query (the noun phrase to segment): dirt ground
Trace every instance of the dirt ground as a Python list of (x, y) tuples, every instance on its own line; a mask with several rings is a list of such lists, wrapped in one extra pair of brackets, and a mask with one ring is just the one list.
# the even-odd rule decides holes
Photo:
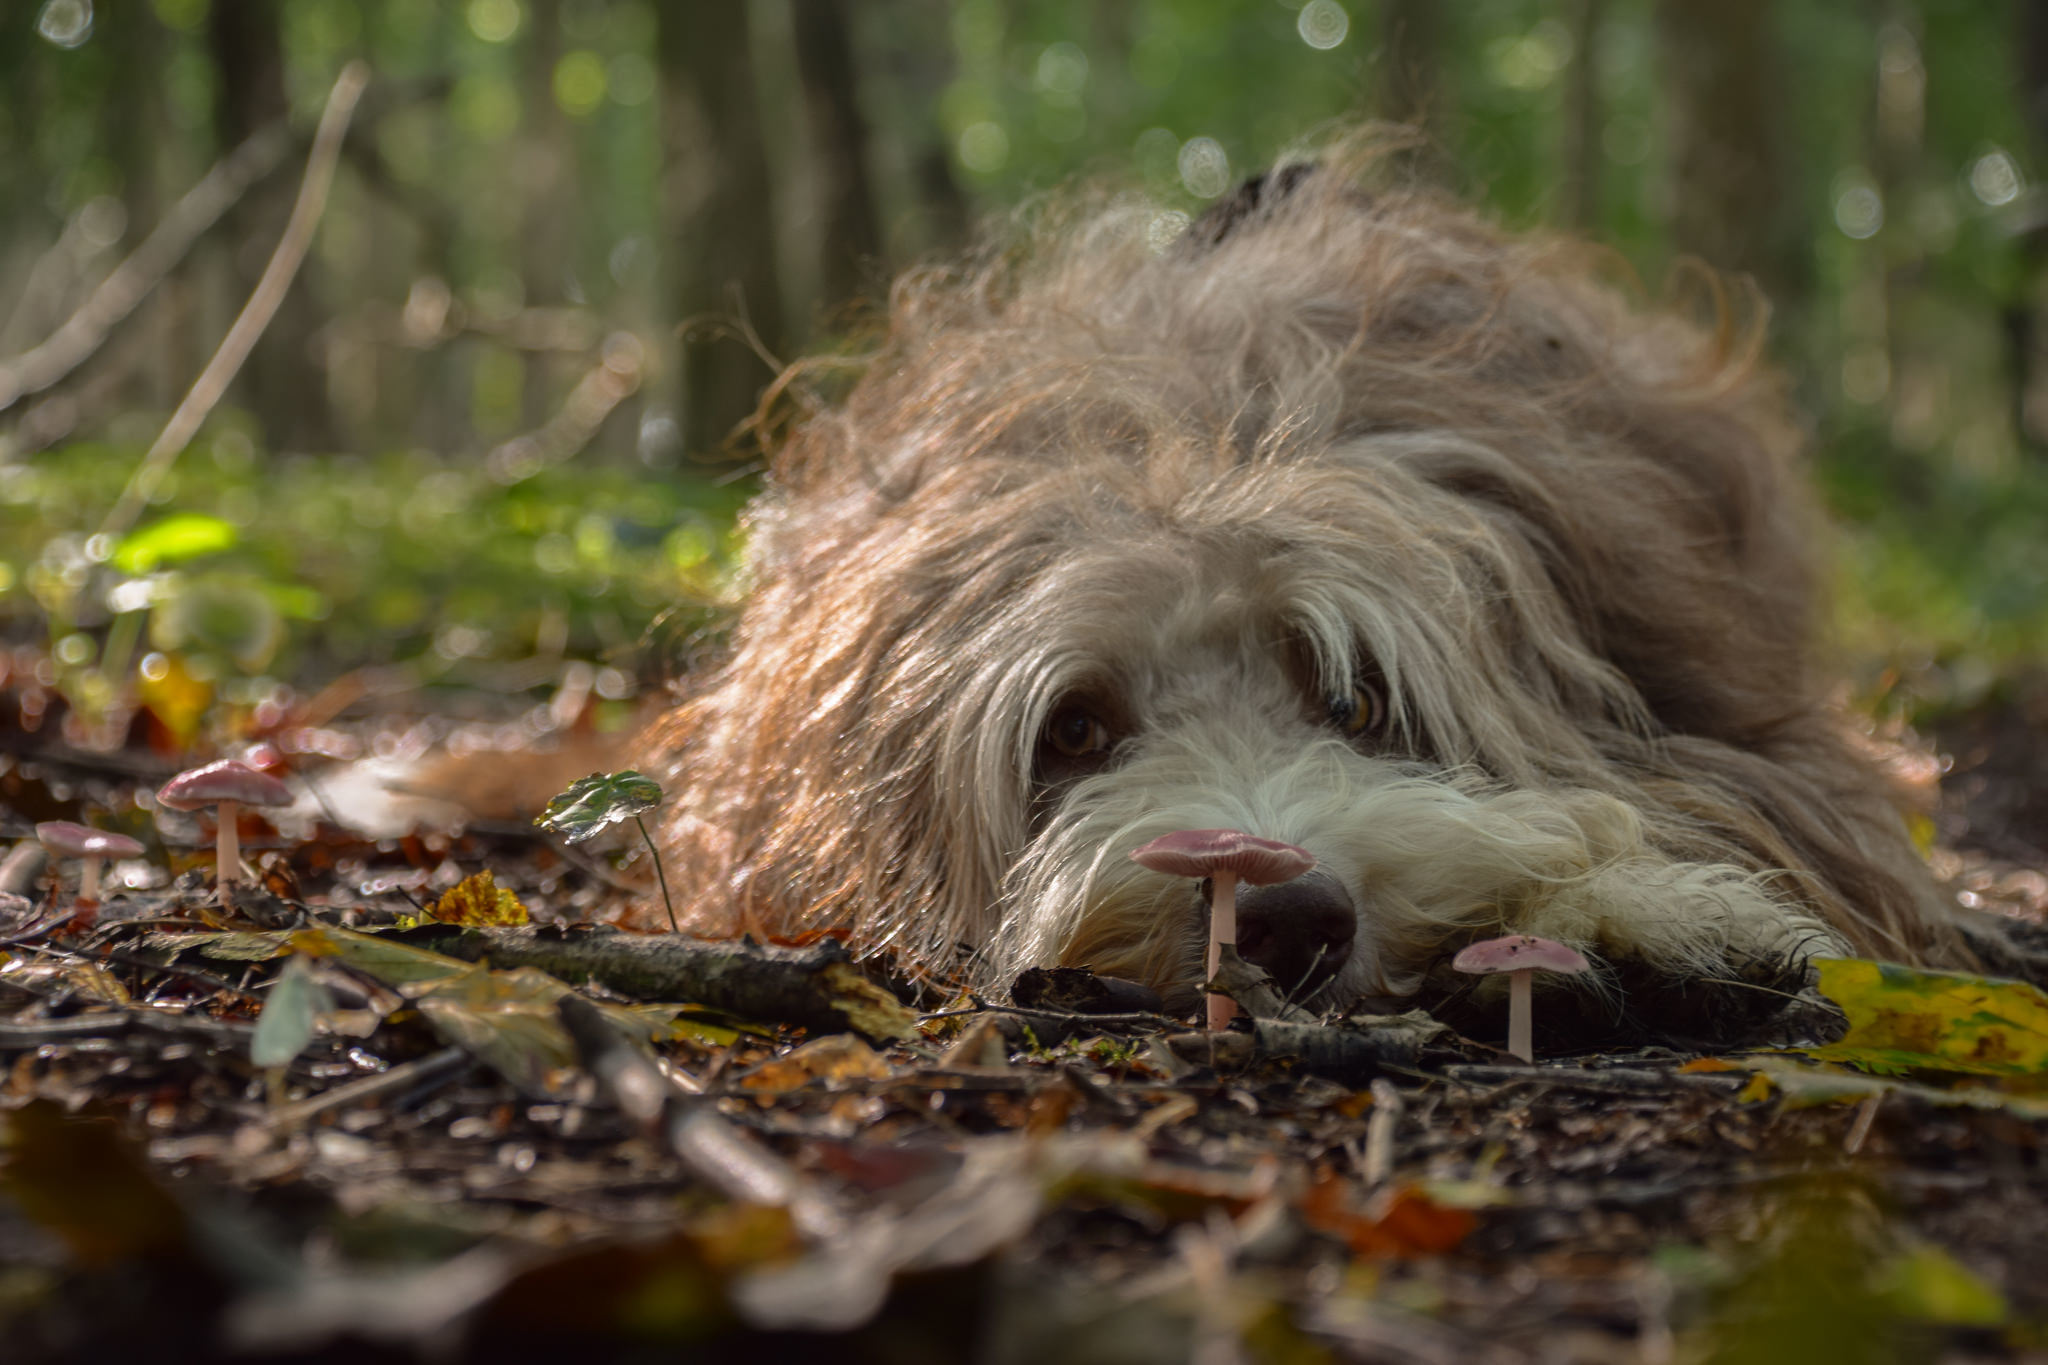
[[(13, 694), (0, 707), (0, 836), (23, 840), (37, 820), (89, 818), (145, 837), (96, 911), (75, 911), (76, 873), (36, 871), (24, 842), (0, 870), (0, 1039), (6, 1164), (0, 1206), (0, 1327), (10, 1360), (468, 1361), (842, 1358), (899, 1361), (1892, 1361), (2048, 1359), (2048, 1103), (2038, 1077), (1823, 1076), (1796, 1054), (1702, 1054), (1661, 1045), (1521, 1062), (1415, 1019), (1215, 1036), (1139, 1010), (1088, 1014), (1054, 981), (1026, 1007), (927, 989), (898, 1000), (829, 940), (740, 954), (652, 956), (616, 933), (554, 929), (645, 894), (642, 870), (508, 826), (371, 841), (323, 820), (290, 840), (250, 821), (247, 842), (264, 884), (218, 893), (198, 821), (140, 815), (132, 798), (170, 770), (144, 747), (87, 755), (23, 725)], [(2048, 898), (2048, 687), (1941, 728), (1941, 863), (1967, 904), (2038, 919)], [(269, 738), (279, 771), (317, 786), (334, 758), (409, 734), (396, 719)], [(487, 868), (539, 928), (454, 927), (448, 891)]]

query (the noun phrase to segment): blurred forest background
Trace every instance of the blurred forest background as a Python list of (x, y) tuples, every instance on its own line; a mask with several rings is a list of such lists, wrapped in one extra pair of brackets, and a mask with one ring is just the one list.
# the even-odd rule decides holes
[[(387, 686), (487, 688), (559, 720), (563, 692), (627, 704), (648, 661), (671, 657), (727, 586), (735, 513), (758, 476), (757, 451), (733, 434), (779, 358), (845, 345), (858, 309), (900, 267), (958, 249), (986, 219), (1078, 175), (1108, 175), (1190, 215), (1306, 134), (1367, 116), (1419, 122), (1430, 139), (1416, 166), (1516, 225), (1565, 227), (1614, 246), (1657, 295), (1688, 255), (1754, 276), (1775, 304), (1772, 344), (1812, 425), (1823, 492), (1840, 519), (1841, 636), (1867, 701), (1920, 711), (1969, 705), (2032, 667), (2048, 640), (2048, 375), (2043, 262), (2048, 253), (2048, 6), (2000, 0), (400, 0), (13, 0), (0, 10), (0, 634), (29, 726), (57, 720), (73, 742), (111, 741), (139, 719), (181, 743), (229, 709), (245, 713), (369, 665)], [(280, 237), (328, 91), (356, 58), (372, 71), (305, 267), (231, 390), (136, 518), (110, 518), (120, 491), (236, 316)]]

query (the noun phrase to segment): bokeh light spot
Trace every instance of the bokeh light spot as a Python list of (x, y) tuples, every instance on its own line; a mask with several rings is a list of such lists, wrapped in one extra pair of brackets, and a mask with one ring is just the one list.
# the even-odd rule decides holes
[(606, 65), (601, 57), (589, 50), (577, 50), (565, 54), (556, 65), (552, 78), (553, 92), (558, 106), (571, 117), (584, 118), (595, 112), (605, 98), (608, 82)]
[(504, 43), (514, 37), (520, 29), (524, 17), (520, 0), (470, 0), (465, 13), (469, 27), (478, 38), (491, 43)]
[(1310, 0), (1302, 6), (1297, 19), (1297, 31), (1302, 40), (1311, 47), (1320, 50), (1330, 50), (1342, 44), (1348, 34), (1350, 21), (1347, 11), (1335, 0)]
[(1834, 215), (1837, 226), (1846, 236), (1860, 240), (1875, 236), (1883, 227), (1885, 214), (1882, 195), (1875, 186), (1867, 183), (1850, 183), (1839, 190), (1835, 202)]
[(993, 174), (1001, 170), (1009, 159), (1010, 143), (1008, 135), (1000, 124), (984, 120), (970, 125), (961, 132), (958, 141), (958, 157), (966, 168), (979, 174)]
[(1968, 179), (1972, 191), (1980, 201), (1990, 206), (2004, 205), (2017, 198), (2022, 188), (2021, 176), (2013, 158), (2003, 150), (1995, 148), (1977, 159), (1970, 168)]
[(1230, 168), (1227, 154), (1219, 142), (1209, 136), (1191, 139), (1180, 148), (1177, 162), (1181, 180), (1189, 192), (1201, 198), (1216, 198), (1229, 187)]
[(94, 19), (93, 7), (89, 0), (48, 0), (38, 15), (36, 29), (40, 36), (60, 48), (74, 49), (83, 45), (91, 36)]

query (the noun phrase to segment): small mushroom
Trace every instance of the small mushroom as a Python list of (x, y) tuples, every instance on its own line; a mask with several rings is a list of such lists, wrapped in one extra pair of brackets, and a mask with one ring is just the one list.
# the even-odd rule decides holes
[(1580, 974), (1590, 969), (1583, 955), (1558, 942), (1528, 935), (1513, 935), (1469, 944), (1454, 957), (1451, 968), (1462, 973), (1481, 975), (1508, 973), (1510, 988), (1508, 1051), (1526, 1063), (1533, 1062), (1531, 982), (1534, 972), (1541, 970), (1562, 974)]
[[(1236, 942), (1236, 884), (1240, 879), (1255, 887), (1287, 882), (1311, 870), (1316, 861), (1312, 854), (1297, 846), (1228, 829), (1182, 830), (1162, 836), (1131, 852), (1130, 858), (1151, 870), (1169, 875), (1212, 879), (1210, 935), (1205, 978), (1213, 980), (1220, 966), (1221, 946)], [(1225, 1028), (1237, 1010), (1229, 997), (1212, 993), (1208, 999), (1208, 1024), (1211, 1031)]]
[(238, 879), (240, 871), (238, 828), (239, 809), (244, 805), (279, 806), (291, 804), (291, 791), (279, 780), (237, 761), (222, 760), (176, 775), (157, 792), (158, 800), (168, 808), (190, 812), (210, 805), (217, 806), (217, 881), (222, 887)]
[(144, 853), (144, 845), (127, 836), (67, 821), (51, 821), (37, 824), (35, 830), (37, 839), (53, 858), (77, 858), (83, 860), (79, 896), (80, 902), (98, 902), (102, 861), (107, 858), (134, 857)]

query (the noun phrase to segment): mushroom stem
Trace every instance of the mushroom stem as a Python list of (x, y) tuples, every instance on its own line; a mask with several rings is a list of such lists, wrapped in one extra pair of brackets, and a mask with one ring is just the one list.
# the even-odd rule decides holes
[(223, 887), (239, 879), (240, 871), (238, 824), (240, 803), (224, 799), (217, 803), (217, 884)]
[(102, 858), (89, 855), (82, 859), (81, 881), (78, 900), (95, 903), (99, 898)]
[(1514, 970), (1509, 974), (1510, 992), (1507, 1051), (1526, 1063), (1533, 1063), (1532, 1028), (1532, 987), (1533, 969)]
[[(1220, 969), (1221, 947), (1226, 943), (1235, 946), (1236, 938), (1235, 886), (1239, 877), (1230, 871), (1220, 871), (1213, 878), (1212, 891), (1210, 937), (1207, 959), (1207, 980), (1214, 980)], [(1237, 1011), (1236, 1003), (1226, 995), (1211, 993), (1207, 998), (1207, 1024), (1211, 1031), (1225, 1030)]]

